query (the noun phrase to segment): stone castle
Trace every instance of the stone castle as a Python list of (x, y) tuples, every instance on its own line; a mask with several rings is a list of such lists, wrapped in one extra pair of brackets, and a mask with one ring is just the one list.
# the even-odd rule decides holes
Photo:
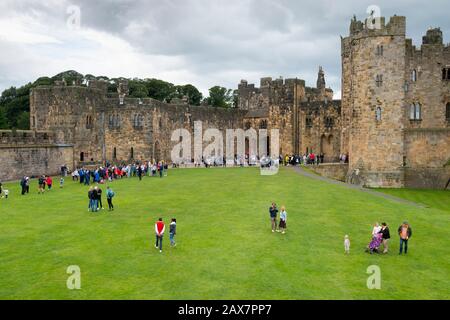
[[(406, 17), (393, 16), (387, 24), (382, 17), (378, 28), (374, 28), (366, 21), (351, 20), (349, 36), (341, 39), (342, 71), (342, 100), (333, 100), (333, 91), (326, 87), (324, 70), (320, 67), (316, 87), (307, 87), (304, 80), (261, 78), (259, 89), (243, 79), (238, 85), (238, 104), (236, 108), (226, 109), (203, 106), (190, 106), (185, 101), (177, 100), (169, 104), (152, 99), (136, 99), (128, 97), (127, 82), (121, 83), (116, 94), (107, 93), (107, 83), (100, 81), (90, 81), (88, 86), (66, 86), (38, 87), (32, 90), (30, 98), (30, 131), (0, 131), (0, 157), (4, 170), (0, 170), (0, 180), (16, 179), (25, 174), (55, 173), (63, 163), (72, 168), (87, 163), (124, 162), (155, 159), (170, 161), (170, 153), (175, 143), (170, 140), (173, 130), (183, 128), (193, 132), (195, 121), (203, 121), (203, 128), (232, 129), (280, 129), (280, 154), (324, 153), (326, 163), (315, 168), (322, 174), (370, 187), (420, 187), (443, 188), (450, 177), (450, 46), (444, 44), (441, 29), (429, 29), (423, 39), (421, 48), (416, 48), (406, 36)], [(349, 164), (338, 164), (340, 154), (348, 154)]]

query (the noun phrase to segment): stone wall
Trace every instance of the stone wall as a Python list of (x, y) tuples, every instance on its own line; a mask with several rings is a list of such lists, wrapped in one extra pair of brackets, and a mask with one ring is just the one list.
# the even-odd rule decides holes
[(60, 167), (65, 164), (73, 169), (73, 148), (71, 145), (59, 144), (54, 143), (52, 133), (39, 131), (14, 131), (0, 130), (0, 161), (1, 165), (0, 176), (0, 181), (16, 180), (26, 175), (31, 177), (44, 174), (49, 175), (55, 175), (60, 171)]
[(321, 164), (317, 166), (311, 166), (310, 168), (314, 171), (322, 176), (337, 180), (344, 182), (346, 181), (348, 169), (348, 164), (332, 163), (328, 163), (330, 164)]

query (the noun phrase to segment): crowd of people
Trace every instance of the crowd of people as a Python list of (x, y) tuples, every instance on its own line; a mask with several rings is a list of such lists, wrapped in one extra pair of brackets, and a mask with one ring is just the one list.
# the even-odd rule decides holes
[(114, 165), (106, 164), (106, 166), (101, 166), (97, 168), (93, 169), (82, 167), (75, 169), (72, 173), (72, 181), (79, 181), (80, 184), (89, 185), (92, 183), (97, 183), (102, 184), (107, 181), (112, 182), (113, 180), (125, 178), (138, 177), (140, 181), (144, 176), (160, 177), (167, 176), (168, 169), (168, 165), (161, 161), (157, 163), (145, 162), (141, 164), (139, 163), (124, 165)]

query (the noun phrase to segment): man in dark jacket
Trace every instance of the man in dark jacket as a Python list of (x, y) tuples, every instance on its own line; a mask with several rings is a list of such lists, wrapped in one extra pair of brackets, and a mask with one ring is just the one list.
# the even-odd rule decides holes
[(388, 242), (390, 238), (390, 233), (389, 228), (385, 222), (383, 222), (382, 225), (382, 227), (379, 233), (383, 234), (382, 235), (382, 238), (384, 250), (383, 252), (384, 254), (388, 252)]
[(412, 236), (412, 232), (411, 228), (408, 223), (408, 222), (404, 221), (402, 225), (400, 225), (398, 229), (398, 233), (400, 237), (400, 246), (399, 253), (401, 256), (403, 249), (403, 245), (404, 247), (404, 253), (407, 254), (408, 246), (408, 241), (411, 236)]
[(272, 205), (269, 209), (270, 216), (272, 228), (272, 232), (275, 232), (277, 223), (276, 222), (276, 221), (278, 210), (275, 203), (272, 203)]

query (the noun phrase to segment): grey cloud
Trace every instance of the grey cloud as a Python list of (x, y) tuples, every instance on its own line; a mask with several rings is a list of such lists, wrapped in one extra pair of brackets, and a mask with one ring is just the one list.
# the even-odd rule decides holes
[[(195, 79), (201, 79), (204, 86), (220, 85), (235, 88), (240, 78), (257, 75), (280, 76), (305, 78), (308, 85), (314, 85), (318, 66), (324, 66), (329, 84), (335, 91), (340, 91), (340, 35), (347, 35), (350, 20), (355, 13), (362, 20), (369, 5), (379, 5), (383, 16), (407, 15), (407, 32), (417, 45), (429, 26), (441, 26), (447, 42), (450, 36), (449, 14), (450, 4), (447, 0), (435, 0), (432, 5), (421, 0), (378, 1), (366, 0), (337, 1), (331, 0), (304, 1), (294, 0), (209, 0), (131, 1), (125, 0), (105, 1), (71, 0), (59, 5), (49, 2), (19, 1), (9, 2), (8, 12), (32, 12), (41, 14), (54, 24), (62, 23), (66, 6), (70, 4), (79, 5), (82, 15), (82, 26), (112, 34), (125, 40), (142, 53), (146, 54), (183, 57), (186, 62), (184, 69), (193, 74)], [(225, 78), (231, 74), (243, 74), (238, 79)], [(259, 82), (257, 78), (250, 78), (250, 82)]]

